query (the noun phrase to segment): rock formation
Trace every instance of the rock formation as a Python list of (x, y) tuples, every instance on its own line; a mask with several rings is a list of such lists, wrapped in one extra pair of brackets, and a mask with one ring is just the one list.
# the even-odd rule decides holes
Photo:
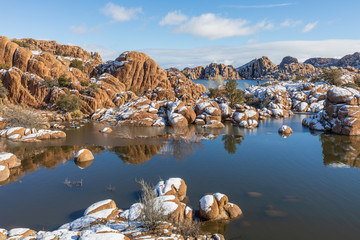
[(311, 129), (321, 131), (330, 131), (333, 133), (344, 135), (360, 135), (360, 123), (359, 119), (360, 107), (360, 94), (357, 90), (350, 88), (333, 87), (327, 91), (324, 109), (317, 114), (309, 118), (305, 118), (303, 121), (303, 125), (308, 127)]
[(186, 68), (181, 72), (187, 77), (190, 79), (213, 79), (228, 80), (232, 80), (241, 79), (241, 78), (237, 70), (233, 66), (229, 65), (213, 63), (211, 63), (211, 64), (205, 67), (200, 66), (193, 68)]

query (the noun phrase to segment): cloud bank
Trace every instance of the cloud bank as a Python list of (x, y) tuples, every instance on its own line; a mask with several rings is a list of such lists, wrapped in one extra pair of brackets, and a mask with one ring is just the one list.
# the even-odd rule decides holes
[(127, 21), (137, 18), (138, 14), (142, 13), (142, 8), (126, 8), (122, 6), (117, 5), (113, 3), (110, 2), (105, 5), (105, 7), (100, 10), (100, 12), (107, 16), (111, 18), (111, 22), (113, 23)]
[(292, 56), (298, 58), (300, 62), (312, 57), (341, 57), (345, 55), (353, 53), (360, 50), (360, 40), (334, 39), (336, 40), (308, 41), (286, 41), (265, 43), (234, 47), (209, 46), (209, 47), (190, 49), (186, 50), (182, 49), (146, 49), (138, 50), (146, 53), (151, 57), (163, 68), (175, 67), (182, 69), (185, 67), (205, 66), (213, 62), (229, 64), (233, 65), (235, 67), (239, 67), (255, 58), (258, 58), (262, 56), (268, 56), (275, 64), (279, 64), (284, 56)]

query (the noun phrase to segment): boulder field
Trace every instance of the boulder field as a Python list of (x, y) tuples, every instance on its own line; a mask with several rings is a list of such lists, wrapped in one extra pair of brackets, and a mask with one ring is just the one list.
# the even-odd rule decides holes
[[(242, 211), (237, 205), (228, 202), (228, 198), (225, 194), (217, 193), (210, 195), (206, 195), (199, 201), (200, 211), (200, 218), (196, 217), (193, 209), (182, 202), (186, 196), (187, 187), (183, 179), (179, 178), (171, 178), (165, 181), (161, 181), (154, 187), (154, 197), (152, 201), (148, 202), (139, 202), (132, 205), (126, 210), (119, 209), (114, 201), (110, 199), (97, 202), (89, 206), (84, 212), (83, 216), (61, 226), (57, 230), (51, 231), (36, 231), (26, 228), (15, 228), (10, 230), (0, 229), (0, 239), (88, 239), (176, 239), (183, 240), (188, 238), (182, 234), (177, 230), (179, 225), (186, 221), (190, 223), (194, 221), (204, 221), (231, 220), (242, 216)], [(160, 225), (155, 232), (143, 227), (147, 220), (148, 208), (159, 213), (162, 216)], [(209, 239), (216, 240), (225, 238), (220, 234), (198, 234), (195, 239)]]

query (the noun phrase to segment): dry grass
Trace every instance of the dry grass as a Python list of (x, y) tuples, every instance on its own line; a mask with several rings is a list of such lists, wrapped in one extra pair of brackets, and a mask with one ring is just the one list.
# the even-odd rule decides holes
[(141, 192), (140, 201), (138, 201), (144, 205), (144, 213), (142, 221), (144, 227), (151, 231), (155, 231), (159, 229), (163, 222), (167, 220), (166, 216), (164, 216), (163, 211), (163, 210), (156, 201), (156, 196), (154, 195), (153, 186), (152, 186), (147, 183), (142, 179), (137, 182), (141, 185)]
[(0, 109), (0, 115), (5, 119), (7, 123), (7, 127), (17, 127), (36, 128), (40, 128), (44, 126), (45, 122), (41, 115), (32, 109), (17, 105), (10, 105), (8, 106), (2, 106)]
[(193, 237), (194, 238), (200, 235), (201, 234), (200, 227), (200, 222), (198, 221), (191, 221), (187, 219), (185, 219), (182, 221), (173, 223), (176, 228), (174, 231), (176, 233), (181, 235), (185, 238), (189, 238)]

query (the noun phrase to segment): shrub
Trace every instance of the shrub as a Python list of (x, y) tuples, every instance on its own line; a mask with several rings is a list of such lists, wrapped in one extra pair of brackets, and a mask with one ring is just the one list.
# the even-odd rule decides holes
[(342, 79), (341, 81), (342, 73), (342, 72), (336, 69), (332, 69), (324, 68), (322, 70), (321, 78), (322, 80), (334, 85), (339, 86), (343, 85), (342, 84)]
[(296, 82), (305, 80), (305, 76), (296, 74), (294, 80)]
[(213, 98), (222, 97), (223, 95), (223, 91), (222, 91), (218, 88), (209, 88), (209, 97)]
[(173, 223), (176, 228), (175, 230), (174, 228), (174, 232), (183, 236), (185, 239), (190, 238), (194, 238), (201, 234), (199, 221), (191, 221), (187, 219), (185, 219), (182, 221)]
[(83, 117), (81, 116), (83, 115), (82, 112), (79, 110), (75, 110), (75, 111), (71, 113), (71, 116), (75, 118)]
[(71, 61), (70, 66), (71, 67), (76, 68), (82, 71), (84, 70), (83, 62), (77, 59), (75, 59)]
[(6, 97), (7, 96), (9, 92), (8, 93), (8, 89), (6, 89), (3, 85), (2, 81), (0, 81), (0, 97), (1, 99)]
[(3, 69), (8, 70), (10, 68), (7, 64), (3, 63), (0, 63), (0, 69)]
[(236, 103), (237, 104), (241, 104), (244, 103), (245, 99), (243, 91), (241, 89), (237, 89), (237, 84), (236, 80), (229, 80), (226, 85), (225, 88), (225, 96), (229, 99), (230, 103), (230, 107), (234, 107)]
[(86, 87), (90, 85), (90, 82), (88, 81), (81, 81), (80, 84), (81, 86), (85, 86)]
[(313, 77), (310, 81), (310, 82), (315, 83), (322, 81), (320, 77), (318, 76)]
[(74, 112), (78, 110), (82, 107), (82, 103), (81, 99), (77, 96), (68, 94), (68, 95), (61, 96), (56, 102), (57, 105), (60, 110), (67, 112)]
[(71, 82), (72, 82), (71, 78), (66, 76), (67, 75), (62, 75), (58, 80), (58, 84), (59, 82), (60, 87), (67, 87), (67, 88), (71, 87)]
[(142, 221), (144, 227), (151, 231), (156, 231), (154, 230), (160, 229), (159, 228), (163, 222), (167, 220), (163, 213), (163, 210), (156, 201), (156, 196), (154, 195), (153, 186), (150, 185), (143, 180), (138, 181), (138, 182), (141, 186), (141, 190), (140, 203), (142, 203), (144, 207), (144, 213)]
[(10, 105), (12, 106), (7, 106), (0, 109), (1, 116), (6, 119), (7, 125), (7, 127), (18, 127), (35, 128), (39, 128), (44, 126), (44, 121), (41, 116), (41, 115), (37, 113), (32, 109), (25, 108), (21, 106), (15, 105)]
[(357, 74), (354, 78), (354, 84), (356, 84), (359, 88), (360, 86), (360, 76), (358, 75)]
[(271, 101), (271, 97), (269, 96), (268, 96), (263, 100), (260, 99), (251, 94), (247, 94), (249, 95), (245, 95), (245, 103), (250, 106), (260, 109), (268, 106)]
[(97, 92), (98, 86), (96, 83), (91, 83), (89, 87), (89, 89), (95, 92)]
[(55, 86), (59, 86), (59, 82), (57, 80), (50, 78), (45, 78), (44, 81), (45, 86), (49, 88), (51, 88)]
[(25, 42), (23, 41), (13, 40), (13, 42), (17, 44), (21, 47), (26, 48), (30, 48), (30, 44), (33, 42), (30, 40), (29, 40)]
[(61, 56), (62, 55), (62, 51), (59, 49), (58, 49), (53, 53), (56, 55), (60, 55)]

